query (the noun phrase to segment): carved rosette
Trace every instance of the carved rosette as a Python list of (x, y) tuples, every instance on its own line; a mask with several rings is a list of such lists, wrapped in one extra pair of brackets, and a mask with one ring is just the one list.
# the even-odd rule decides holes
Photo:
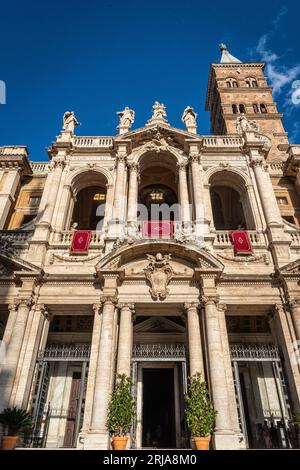
[(150, 289), (150, 294), (154, 300), (164, 300), (169, 293), (168, 285), (170, 281), (174, 274), (174, 272), (169, 262), (172, 255), (162, 255), (160, 252), (155, 255), (157, 256), (147, 255), (149, 262), (148, 266), (144, 270), (145, 275), (151, 286)]

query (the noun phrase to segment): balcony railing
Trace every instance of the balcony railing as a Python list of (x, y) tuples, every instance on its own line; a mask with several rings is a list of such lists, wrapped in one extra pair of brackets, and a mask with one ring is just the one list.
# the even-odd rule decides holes
[(113, 146), (113, 138), (111, 137), (101, 137), (85, 136), (83, 137), (75, 137), (74, 141), (74, 145), (78, 147), (100, 147), (109, 148)]
[(212, 147), (239, 147), (243, 146), (244, 142), (243, 138), (242, 137), (230, 136), (208, 136), (203, 138), (203, 147), (209, 148)]
[(45, 174), (49, 172), (49, 163), (47, 162), (30, 162), (30, 165), (32, 170), (34, 174)]
[[(53, 242), (54, 244), (58, 244), (64, 246), (71, 246), (74, 231), (61, 231), (63, 232), (58, 232), (54, 234)], [(96, 245), (101, 245), (103, 242), (103, 237), (102, 232), (96, 231), (92, 231), (91, 234), (91, 239), (90, 244), (91, 246)]]
[[(214, 242), (214, 246), (217, 247), (225, 247), (232, 246), (231, 236), (230, 235), (230, 231), (218, 231), (217, 230), (216, 235)], [(255, 231), (247, 231), (251, 244), (253, 247), (264, 246), (265, 244), (265, 240), (263, 234), (260, 233)]]
[(19, 243), (23, 243), (27, 241), (32, 235), (34, 231), (24, 231), (18, 230), (20, 231), (14, 230), (4, 230), (0, 231), (0, 241), (6, 241), (12, 244)]

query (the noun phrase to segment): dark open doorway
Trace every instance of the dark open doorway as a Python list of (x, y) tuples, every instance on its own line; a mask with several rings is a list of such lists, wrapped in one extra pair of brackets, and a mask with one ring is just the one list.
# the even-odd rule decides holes
[(174, 386), (174, 369), (161, 368), (163, 369), (143, 369), (143, 443), (143, 447), (172, 448), (176, 448), (175, 417)]

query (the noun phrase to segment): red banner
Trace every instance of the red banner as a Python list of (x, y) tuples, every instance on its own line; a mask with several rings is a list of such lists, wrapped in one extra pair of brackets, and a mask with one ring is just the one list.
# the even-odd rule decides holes
[(145, 221), (143, 222), (142, 231), (142, 235), (143, 237), (154, 238), (166, 238), (168, 239), (173, 238), (174, 232), (174, 223), (171, 221)]
[(91, 237), (91, 231), (80, 231), (80, 230), (74, 232), (70, 249), (70, 253), (73, 254), (79, 253), (83, 254), (87, 254), (89, 250), (90, 243)]
[(250, 254), (253, 252), (251, 243), (249, 237), (248, 233), (244, 231), (231, 231), (230, 233), (232, 240), (235, 254)]

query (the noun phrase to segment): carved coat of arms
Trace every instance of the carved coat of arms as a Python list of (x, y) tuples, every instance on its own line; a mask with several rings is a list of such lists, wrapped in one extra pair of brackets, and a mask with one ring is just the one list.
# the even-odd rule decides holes
[(145, 275), (151, 286), (150, 291), (152, 297), (156, 300), (164, 300), (169, 292), (168, 285), (174, 273), (172, 268), (169, 263), (172, 255), (162, 255), (161, 253), (157, 253), (156, 256), (151, 255), (147, 255), (149, 262), (148, 266), (144, 269)]

